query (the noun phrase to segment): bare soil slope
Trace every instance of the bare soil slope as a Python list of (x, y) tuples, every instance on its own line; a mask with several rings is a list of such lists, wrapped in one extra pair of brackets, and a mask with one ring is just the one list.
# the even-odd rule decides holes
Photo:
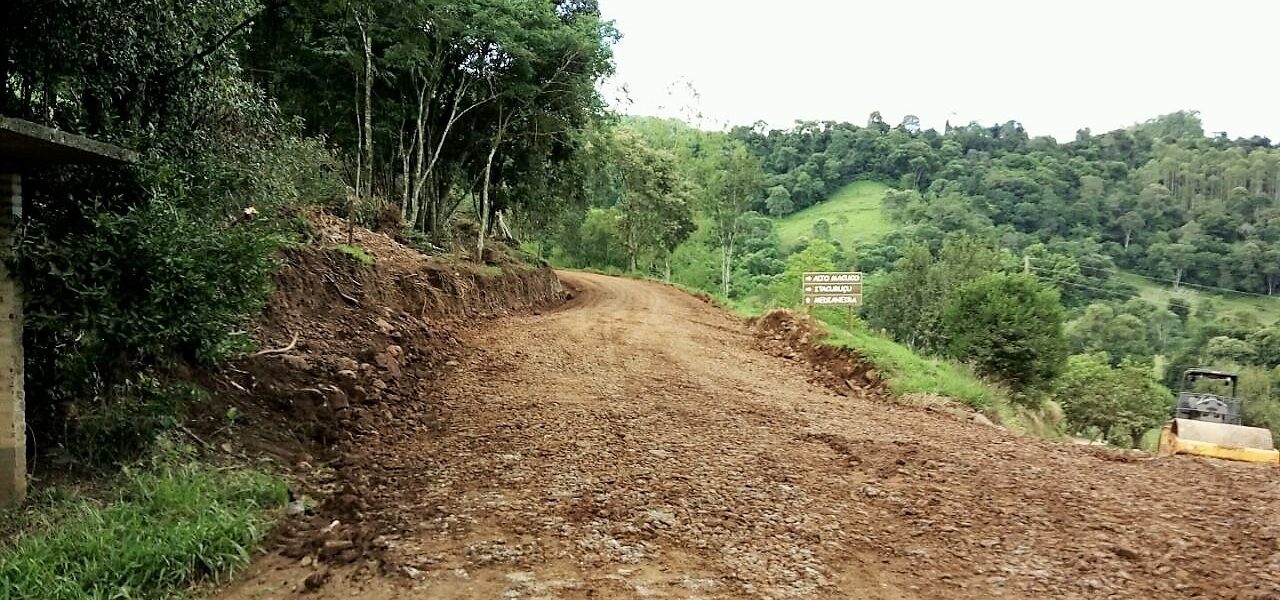
[(555, 313), (508, 317), (462, 338), (466, 351), (438, 396), (435, 427), (385, 425), (361, 443), (365, 517), (382, 525), (383, 573), (317, 569), (311, 557), (263, 559), (222, 597), (230, 599), (289, 596), (310, 586), (318, 598), (901, 598), (1278, 598), (1280, 593), (1280, 469), (1185, 458), (1165, 459), (1024, 438), (956, 417), (877, 400), (873, 372), (836, 393), (829, 372), (816, 373), (802, 352), (786, 351), (784, 335), (756, 336), (748, 325), (701, 301), (663, 285), (595, 275), (561, 273), (574, 298)]

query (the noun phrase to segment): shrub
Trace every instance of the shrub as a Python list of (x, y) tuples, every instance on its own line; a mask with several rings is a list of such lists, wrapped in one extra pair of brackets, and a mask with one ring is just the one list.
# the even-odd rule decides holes
[(75, 441), (66, 447), (71, 455), (94, 464), (111, 464), (132, 459), (145, 453), (158, 435), (170, 429), (181, 421), (187, 404), (203, 396), (202, 391), (189, 384), (162, 381), (152, 376), (140, 374), (113, 387), (99, 396), (96, 403), (81, 402), (76, 405), (76, 410), (67, 417), (66, 425), (70, 439)]
[(1050, 379), (1058, 372), (1066, 353), (1063, 326), (1064, 313), (1055, 291), (1040, 284), (1031, 276), (1023, 274), (992, 273), (961, 287), (949, 298), (943, 313), (942, 325), (951, 355), (974, 365), (981, 374), (997, 378), (1023, 390)]
[(1125, 361), (1113, 368), (1106, 353), (1070, 356), (1062, 373), (1054, 383), (1051, 395), (1063, 408), (1074, 434), (1103, 438), (1116, 445), (1131, 446), (1139, 444), (1148, 430), (1159, 425), (1169, 414), (1172, 396), (1156, 379), (1151, 368), (1143, 363)]
[[(262, 127), (195, 145), (202, 153), (176, 157), (157, 150), (135, 167), (116, 169), (65, 169), (37, 174), (23, 182), (29, 201), (33, 206), (20, 245), (20, 270), (26, 293), (25, 343), (29, 421), (41, 441), (75, 448), (102, 432), (134, 439), (124, 429), (135, 421), (140, 435), (152, 435), (161, 419), (135, 416), (175, 413), (185, 393), (160, 402), (153, 393), (139, 393), (138, 375), (175, 362), (213, 363), (249, 349), (251, 340), (237, 330), (260, 310), (269, 292), (276, 250), (307, 233), (301, 212), (308, 201), (322, 202), (339, 187), (336, 176), (323, 170), (327, 154), (320, 145), (295, 138), (270, 110), (244, 116)], [(128, 443), (122, 449), (137, 450), (146, 444)]]

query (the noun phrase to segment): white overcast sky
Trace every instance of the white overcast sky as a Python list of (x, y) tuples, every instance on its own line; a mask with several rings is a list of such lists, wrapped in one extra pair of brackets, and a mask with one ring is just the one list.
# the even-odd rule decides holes
[(1050, 135), (1067, 142), (1081, 126), (1101, 133), (1179, 109), (1200, 110), (1207, 132), (1225, 131), (1232, 136), (1264, 135), (1280, 142), (1280, 1), (1272, 0), (848, 0), (600, 0), (601, 10), (624, 35), (615, 50), (617, 76), (603, 88), (617, 110), (628, 113), (687, 117), (700, 111), (704, 128), (766, 121), (773, 127), (788, 127), (797, 119), (849, 121), (861, 125), (873, 109), (894, 125), (906, 114), (919, 115), (925, 127), (941, 127), (948, 118), (954, 123), (1020, 121), (1032, 135)]

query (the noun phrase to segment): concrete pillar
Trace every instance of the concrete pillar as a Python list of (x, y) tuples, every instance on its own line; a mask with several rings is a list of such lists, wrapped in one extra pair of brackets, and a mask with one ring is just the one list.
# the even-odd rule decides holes
[(27, 491), (24, 365), (22, 337), (23, 327), (23, 302), (20, 283), (15, 274), (10, 271), (9, 264), (14, 257), (16, 228), (21, 218), (22, 208), (21, 178), (19, 174), (0, 172), (0, 506), (8, 506), (23, 502)]

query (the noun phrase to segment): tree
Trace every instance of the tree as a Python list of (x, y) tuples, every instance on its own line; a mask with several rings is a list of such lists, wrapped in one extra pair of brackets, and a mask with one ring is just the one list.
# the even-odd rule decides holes
[(784, 187), (779, 185), (770, 188), (766, 203), (767, 210), (770, 215), (777, 217), (784, 216), (793, 212), (794, 208), (791, 198), (791, 193)]
[(929, 352), (944, 352), (948, 343), (942, 325), (942, 316), (946, 306), (955, 291), (965, 284), (1004, 267), (1006, 255), (994, 250), (987, 242), (965, 235), (954, 235), (944, 241), (936, 259), (924, 245), (911, 244), (891, 272), (881, 278), (867, 291), (866, 314), (872, 326), (890, 331), (896, 339)]
[(1254, 360), (1257, 364), (1271, 368), (1280, 367), (1280, 326), (1273, 325), (1269, 327), (1252, 332), (1245, 340), (1255, 349)]
[(1208, 340), (1204, 350), (1204, 357), (1216, 364), (1251, 364), (1257, 356), (1257, 349), (1247, 341), (1226, 336), (1216, 336)]
[(1167, 415), (1171, 404), (1171, 395), (1154, 377), (1150, 368), (1145, 365), (1126, 361), (1117, 366), (1112, 366), (1107, 356), (1100, 354), (1073, 355), (1067, 360), (1062, 372), (1053, 383), (1050, 397), (1062, 407), (1073, 434), (1099, 437), (1131, 447), (1137, 443), (1145, 431), (1160, 425)]
[(824, 219), (819, 219), (813, 223), (812, 228), (813, 238), (820, 239), (829, 240), (831, 236), (831, 227), (829, 222)]
[(786, 258), (786, 268), (783, 274), (773, 285), (771, 290), (775, 305), (787, 307), (798, 307), (802, 299), (802, 278), (804, 272), (819, 271), (833, 271), (837, 269), (835, 258), (838, 250), (827, 240), (815, 240), (803, 250)]
[(1117, 364), (1126, 359), (1150, 360), (1155, 352), (1148, 340), (1147, 327), (1143, 320), (1132, 314), (1117, 313), (1110, 304), (1096, 303), (1087, 307), (1083, 315), (1071, 323), (1067, 329), (1067, 336), (1071, 351), (1075, 353), (1092, 353), (1101, 352), (1107, 355), (1113, 364)]
[(927, 247), (916, 244), (907, 248), (890, 273), (878, 278), (874, 286), (868, 286), (865, 295), (865, 310), (872, 326), (887, 331), (896, 339), (914, 348), (926, 344), (931, 332), (929, 322), (930, 316), (939, 312), (934, 308), (945, 300), (945, 291), (928, 284), (934, 260)]
[(1058, 371), (1066, 354), (1065, 341), (1062, 330), (1064, 313), (1055, 290), (1041, 286), (1031, 275), (993, 273), (961, 286), (947, 302), (942, 322), (944, 332), (948, 340), (948, 351), (952, 356), (975, 365), (980, 373), (998, 378), (1020, 389), (1032, 387), (1051, 379)]
[(911, 134), (918, 134), (921, 130), (921, 123), (919, 117), (915, 115), (909, 114), (904, 116), (899, 127), (902, 130)]
[(760, 192), (763, 182), (763, 170), (759, 159), (753, 156), (741, 142), (730, 141), (712, 156), (712, 171), (702, 195), (702, 209), (711, 219), (720, 250), (721, 266), (721, 292), (727, 297), (731, 293), (732, 285), (733, 261), (739, 236), (741, 232), (741, 218)]
[(619, 219), (618, 223), (623, 245), (627, 249), (629, 270), (636, 272), (640, 255), (645, 252), (660, 253), (669, 266), (669, 253), (692, 232), (692, 214), (687, 202), (688, 184), (677, 172), (672, 157), (667, 153), (650, 148), (632, 132), (620, 128), (615, 134)]
[[(304, 0), (271, 0), (258, 23), (248, 31), (244, 54), (245, 72), (274, 95), (287, 112), (300, 117), (310, 132), (322, 133), (336, 145), (356, 147), (352, 160), (360, 196), (371, 197), (379, 207), (394, 197), (401, 204), (397, 212), (410, 228), (428, 232), (439, 242), (465, 199), (473, 199), (481, 236), (488, 234), (488, 221), (500, 210), (516, 211), (529, 205), (544, 208), (548, 199), (576, 193), (559, 177), (575, 165), (586, 138), (578, 134), (602, 112), (594, 82), (611, 70), (611, 45), (616, 36), (611, 25), (601, 20), (595, 3), (558, 3), (499, 0), (358, 0), (351, 2), (308, 2)], [(354, 73), (357, 94), (350, 93)], [(476, 238), (479, 251), (484, 237)]]
[(1127, 249), (1130, 245), (1134, 233), (1140, 230), (1145, 226), (1146, 222), (1142, 215), (1135, 211), (1129, 211), (1117, 219), (1117, 223), (1123, 232), (1124, 236), (1123, 247)]
[(1151, 245), (1148, 251), (1149, 261), (1159, 273), (1172, 277), (1173, 285), (1175, 289), (1179, 287), (1186, 272), (1194, 263), (1196, 256), (1196, 248), (1190, 244), (1180, 243), (1160, 243)]

